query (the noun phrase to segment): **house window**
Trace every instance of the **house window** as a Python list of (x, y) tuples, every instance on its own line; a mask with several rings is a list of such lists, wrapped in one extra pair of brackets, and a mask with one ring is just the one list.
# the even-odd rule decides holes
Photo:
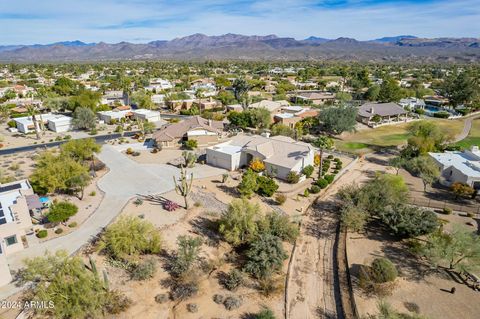
[(5, 241), (7, 246), (13, 245), (17, 243), (17, 240), (16, 235), (11, 236), (7, 237), (6, 236)]

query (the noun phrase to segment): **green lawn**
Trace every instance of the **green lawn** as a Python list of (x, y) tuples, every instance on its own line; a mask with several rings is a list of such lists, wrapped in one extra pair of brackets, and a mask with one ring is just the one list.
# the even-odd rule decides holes
[[(336, 148), (343, 151), (360, 154), (363, 154), (371, 152), (378, 148), (385, 147), (393, 147), (407, 143), (408, 136), (407, 129), (410, 123), (401, 123), (403, 124), (383, 126), (373, 129), (364, 129), (354, 133), (348, 134), (341, 139), (336, 139), (335, 142)], [(447, 135), (454, 136), (458, 134), (462, 131), (464, 124), (463, 120), (450, 120), (436, 119), (438, 120), (433, 120)]]
[(464, 149), (468, 149), (475, 145), (480, 147), (480, 119), (478, 119), (473, 121), (471, 130), (467, 138), (455, 144), (463, 148)]

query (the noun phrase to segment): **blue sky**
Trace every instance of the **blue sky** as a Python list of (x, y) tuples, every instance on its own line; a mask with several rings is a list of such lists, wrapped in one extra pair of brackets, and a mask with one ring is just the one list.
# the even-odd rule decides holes
[(351, 37), (361, 40), (404, 34), (409, 34), (425, 37), (453, 36), (480, 37), (480, 0), (316, 0), (241, 0), (237, 1), (225, 0), (75, 0), (1, 0), (0, 5), (0, 44), (22, 44), (45, 43), (77, 39), (86, 42), (144, 42), (167, 39), (198, 33), (217, 35), (228, 33), (237, 33), (251, 35), (273, 34), (301, 39), (312, 35), (326, 38)]

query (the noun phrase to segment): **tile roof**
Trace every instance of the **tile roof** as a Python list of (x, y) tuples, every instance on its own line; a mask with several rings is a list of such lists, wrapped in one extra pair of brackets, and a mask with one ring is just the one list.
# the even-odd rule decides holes
[(171, 124), (166, 126), (160, 130), (153, 134), (153, 138), (158, 142), (169, 141), (179, 138), (183, 137), (188, 131), (195, 129), (203, 129), (209, 132), (220, 133), (223, 129), (223, 122), (219, 121), (210, 121), (199, 116), (194, 116), (177, 123)]
[(402, 108), (402, 107), (395, 103), (367, 103), (360, 106), (358, 113), (359, 116), (367, 118), (377, 115), (384, 117), (387, 116), (393, 116), (407, 114), (408, 112)]

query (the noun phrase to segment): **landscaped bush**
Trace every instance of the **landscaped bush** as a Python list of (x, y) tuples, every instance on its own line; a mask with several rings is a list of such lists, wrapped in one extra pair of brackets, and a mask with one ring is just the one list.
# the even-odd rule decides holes
[(73, 228), (77, 226), (78, 225), (77, 222), (73, 222), (69, 224), (68, 225), (69, 228)]
[(188, 140), (184, 143), (185, 148), (190, 149), (188, 150), (193, 150), (197, 148), (198, 146), (198, 142), (196, 140), (192, 139)]
[(170, 294), (170, 298), (174, 301), (185, 300), (197, 294), (199, 289), (198, 284), (196, 281), (183, 282), (178, 282), (178, 280), (172, 288), (171, 286)]
[(273, 311), (267, 308), (265, 308), (258, 313), (254, 315), (252, 319), (276, 319), (275, 315), (274, 315)]
[(325, 174), (324, 179), (330, 184), (333, 182), (334, 178), (334, 176), (332, 175), (326, 175)]
[(316, 181), (316, 185), (322, 189), (326, 188), (329, 184), (329, 183), (325, 178), (321, 178)]
[(215, 294), (213, 297), (213, 301), (217, 304), (223, 304), (224, 300), (225, 300), (224, 296), (219, 294)]
[(437, 118), (441, 118), (446, 119), (450, 117), (452, 115), (449, 112), (445, 111), (438, 111), (440, 112), (436, 112), (432, 115)]
[(59, 234), (63, 233), (63, 229), (62, 228), (58, 228), (55, 230), (55, 234)]
[(246, 253), (247, 261), (245, 265), (245, 271), (257, 278), (265, 278), (280, 270), (284, 260), (288, 257), (283, 248), (281, 240), (276, 236), (267, 233), (260, 235), (250, 244), (250, 248)]
[(395, 235), (406, 237), (414, 237), (422, 235), (429, 234), (438, 229), (439, 225), (438, 219), (434, 212), (416, 207), (404, 205), (399, 205), (394, 208), (391, 207), (380, 212), (380, 217), (385, 224), (392, 230)]
[(330, 154), (330, 155), (327, 156), (327, 159), (331, 160), (334, 159), (334, 156)]
[(187, 311), (191, 313), (195, 313), (198, 312), (198, 305), (193, 303), (190, 303), (186, 305)]
[(304, 190), (304, 192), (303, 196), (307, 198), (308, 196), (309, 198), (310, 193), (308, 188)]
[(180, 205), (179, 205), (173, 201), (167, 200), (163, 203), (163, 208), (169, 212), (172, 212), (180, 208)]
[(162, 304), (160, 303), (164, 303), (168, 301), (169, 299), (167, 294), (159, 294), (155, 296), (155, 300), (156, 302)]
[(46, 230), (41, 230), (37, 232), (36, 236), (39, 238), (44, 238), (48, 236), (48, 231)]
[(140, 281), (148, 279), (153, 277), (156, 271), (156, 269), (157, 265), (155, 260), (153, 259), (149, 259), (144, 262), (135, 265), (130, 269), (130, 273), (131, 279)]
[(11, 128), (16, 128), (16, 121), (12, 120), (11, 120), (9, 121), (8, 121), (7, 125)]
[(303, 168), (302, 173), (308, 178), (310, 178), (314, 171), (314, 167), (312, 165), (308, 165)]
[(269, 234), (279, 238), (283, 241), (294, 242), (299, 234), (299, 226), (295, 223), (291, 222), (288, 215), (284, 215), (277, 212), (270, 212), (258, 222), (259, 234)]
[(312, 185), (310, 188), (310, 192), (313, 194), (318, 194), (321, 190), (321, 188), (317, 185)]
[(258, 158), (255, 158), (250, 162), (249, 167), (250, 168), (254, 171), (258, 173), (259, 172), (261, 172), (265, 170), (265, 165), (263, 161)]
[(287, 176), (286, 181), (291, 184), (295, 184), (299, 182), (300, 178), (300, 175), (295, 172), (291, 171)]
[(132, 148), (127, 148), (126, 153), (128, 155), (132, 155), (134, 152)]
[(279, 205), (283, 205), (286, 202), (287, 198), (286, 196), (282, 194), (279, 194), (275, 196), (275, 200)]
[(444, 209), (443, 207), (442, 213), (448, 215), (452, 214), (452, 209), (447, 207), (445, 207)]
[(257, 179), (257, 190), (256, 192), (260, 195), (268, 197), (270, 197), (276, 192), (279, 187), (273, 179), (265, 176), (258, 176)]

